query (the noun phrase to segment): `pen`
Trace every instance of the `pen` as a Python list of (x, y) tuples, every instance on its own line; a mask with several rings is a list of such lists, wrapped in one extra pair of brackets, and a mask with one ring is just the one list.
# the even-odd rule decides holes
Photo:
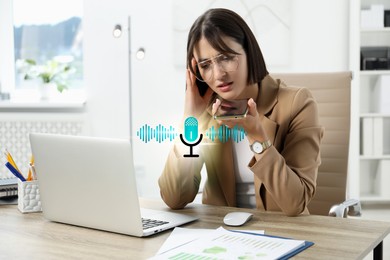
[(19, 173), (20, 171), (17, 166), (15, 162), (16, 161), (14, 161), (12, 156), (8, 150), (6, 150), (6, 154), (5, 152), (8, 161)]
[(36, 170), (35, 169), (34, 164), (30, 164), (30, 168), (32, 173), (32, 178), (33, 180), (37, 180)]
[(28, 173), (27, 181), (31, 181), (35, 179), (35, 175), (33, 171), (34, 163), (34, 158), (35, 157), (31, 156), (29, 164), (29, 168)]
[(28, 181), (32, 181), (33, 180), (31, 166), (30, 166), (28, 171), (28, 175), (26, 180)]
[(11, 172), (13, 174), (22, 181), (25, 182), (23, 181), (27, 181), (26, 180), (20, 172), (14, 167), (13, 166), (11, 163), (7, 162), (5, 165)]

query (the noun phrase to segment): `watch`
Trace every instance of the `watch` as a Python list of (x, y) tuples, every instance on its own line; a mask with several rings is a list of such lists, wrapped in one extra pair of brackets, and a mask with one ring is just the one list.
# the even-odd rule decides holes
[(272, 146), (272, 144), (270, 140), (268, 140), (263, 142), (255, 141), (254, 142), (254, 143), (250, 145), (251, 150), (255, 153), (260, 154), (264, 152), (267, 149)]

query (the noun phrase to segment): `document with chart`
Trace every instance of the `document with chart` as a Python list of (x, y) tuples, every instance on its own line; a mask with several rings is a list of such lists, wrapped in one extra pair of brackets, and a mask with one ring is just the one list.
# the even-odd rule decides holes
[(295, 251), (305, 247), (305, 240), (296, 240), (260, 235), (238, 232), (232, 232), (221, 227), (215, 230), (210, 230), (207, 235), (205, 235), (189, 243), (184, 244), (152, 258), (153, 259), (208, 259), (212, 260), (223, 259), (255, 259), (259, 258), (264, 259), (277, 259), (290, 254)]

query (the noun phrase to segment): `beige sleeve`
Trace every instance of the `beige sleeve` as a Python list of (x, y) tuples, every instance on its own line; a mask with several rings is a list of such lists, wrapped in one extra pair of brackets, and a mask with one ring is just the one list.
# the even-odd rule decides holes
[(303, 212), (314, 195), (315, 191), (317, 174), (320, 163), (320, 144), (323, 133), (323, 128), (319, 125), (317, 104), (307, 90), (301, 89), (296, 95), (292, 103), (291, 119), (288, 132), (284, 137), (283, 148), (279, 151), (273, 146), (268, 149), (258, 158), (254, 157), (248, 165), (254, 173), (261, 181), (268, 193), (286, 215), (295, 216)]

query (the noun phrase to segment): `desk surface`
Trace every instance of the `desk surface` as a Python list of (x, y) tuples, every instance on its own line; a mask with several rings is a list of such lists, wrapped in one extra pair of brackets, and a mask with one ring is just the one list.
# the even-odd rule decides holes
[[(170, 230), (160, 234), (145, 238), (140, 238), (52, 222), (45, 219), (41, 213), (32, 213), (24, 214), (20, 213), (15, 205), (0, 206), (0, 249), (2, 257), (6, 259), (26, 258), (33, 259), (68, 259), (72, 258), (85, 259), (145, 259), (154, 255), (170, 234)], [(390, 232), (390, 222), (384, 222), (356, 219), (346, 219), (309, 215), (311, 216), (288, 217), (280, 213), (260, 212), (253, 210), (245, 210), (254, 212), (252, 220), (239, 229), (260, 230), (265, 230), (266, 234), (311, 241), (315, 243), (312, 247), (298, 254), (294, 259), (361, 259), (376, 247)], [(179, 212), (196, 215), (201, 218), (197, 221), (186, 225), (183, 227), (198, 228), (210, 228), (214, 229), (223, 226), (228, 229), (222, 222), (224, 215), (229, 212), (242, 209), (223, 207), (217, 207), (194, 204)], [(141, 204), (145, 207), (169, 210), (161, 201), (141, 200)]]

